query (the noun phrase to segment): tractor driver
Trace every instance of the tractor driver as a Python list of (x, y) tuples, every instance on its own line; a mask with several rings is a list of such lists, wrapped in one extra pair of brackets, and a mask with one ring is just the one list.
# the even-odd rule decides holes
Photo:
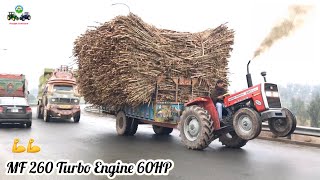
[(223, 99), (224, 101), (224, 96), (227, 92), (228, 91), (224, 88), (225, 84), (223, 80), (218, 80), (216, 83), (216, 85), (212, 94), (211, 97), (213, 101), (216, 106), (217, 111), (218, 111), (219, 118), (220, 122), (222, 119), (222, 114), (224, 106)]

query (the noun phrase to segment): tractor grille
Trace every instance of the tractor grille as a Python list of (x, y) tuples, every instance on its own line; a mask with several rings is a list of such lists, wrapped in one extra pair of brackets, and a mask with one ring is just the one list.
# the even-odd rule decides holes
[[(271, 108), (281, 108), (281, 104), (280, 99), (279, 97), (268, 97), (267, 95), (267, 101), (270, 109)], [(266, 83), (265, 84), (265, 91), (278, 92), (278, 88), (276, 84)]]
[(281, 108), (281, 105), (280, 98), (272, 97), (267, 97), (267, 101), (268, 101), (269, 108)]

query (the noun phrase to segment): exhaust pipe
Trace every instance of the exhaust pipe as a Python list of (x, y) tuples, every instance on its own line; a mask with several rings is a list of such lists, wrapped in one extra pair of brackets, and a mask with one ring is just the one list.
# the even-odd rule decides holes
[(249, 72), (249, 65), (251, 61), (250, 59), (249, 62), (247, 64), (247, 75), (246, 76), (248, 88), (253, 86), (252, 81), (251, 74)]

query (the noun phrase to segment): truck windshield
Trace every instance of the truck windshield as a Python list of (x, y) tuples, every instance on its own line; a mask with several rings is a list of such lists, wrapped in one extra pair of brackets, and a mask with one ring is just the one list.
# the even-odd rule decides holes
[(54, 85), (53, 89), (56, 91), (72, 91), (73, 90), (73, 86), (65, 85)]

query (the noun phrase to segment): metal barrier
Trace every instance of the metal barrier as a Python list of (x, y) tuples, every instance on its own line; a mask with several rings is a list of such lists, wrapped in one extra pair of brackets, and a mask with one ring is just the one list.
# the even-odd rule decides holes
[[(308, 136), (320, 137), (320, 128), (307, 127), (303, 126), (297, 126), (296, 129), (293, 134), (303, 135)], [(90, 105), (92, 106), (87, 106), (83, 109), (87, 112), (106, 112), (106, 110), (101, 107)], [(270, 131), (267, 123), (263, 123), (262, 126), (262, 130), (265, 131)]]
[[(311, 136), (320, 137), (320, 128), (307, 127), (303, 126), (297, 126), (296, 129), (293, 134), (303, 135), (307, 136)], [(262, 126), (262, 130), (265, 131), (270, 131), (267, 123), (263, 123)]]

